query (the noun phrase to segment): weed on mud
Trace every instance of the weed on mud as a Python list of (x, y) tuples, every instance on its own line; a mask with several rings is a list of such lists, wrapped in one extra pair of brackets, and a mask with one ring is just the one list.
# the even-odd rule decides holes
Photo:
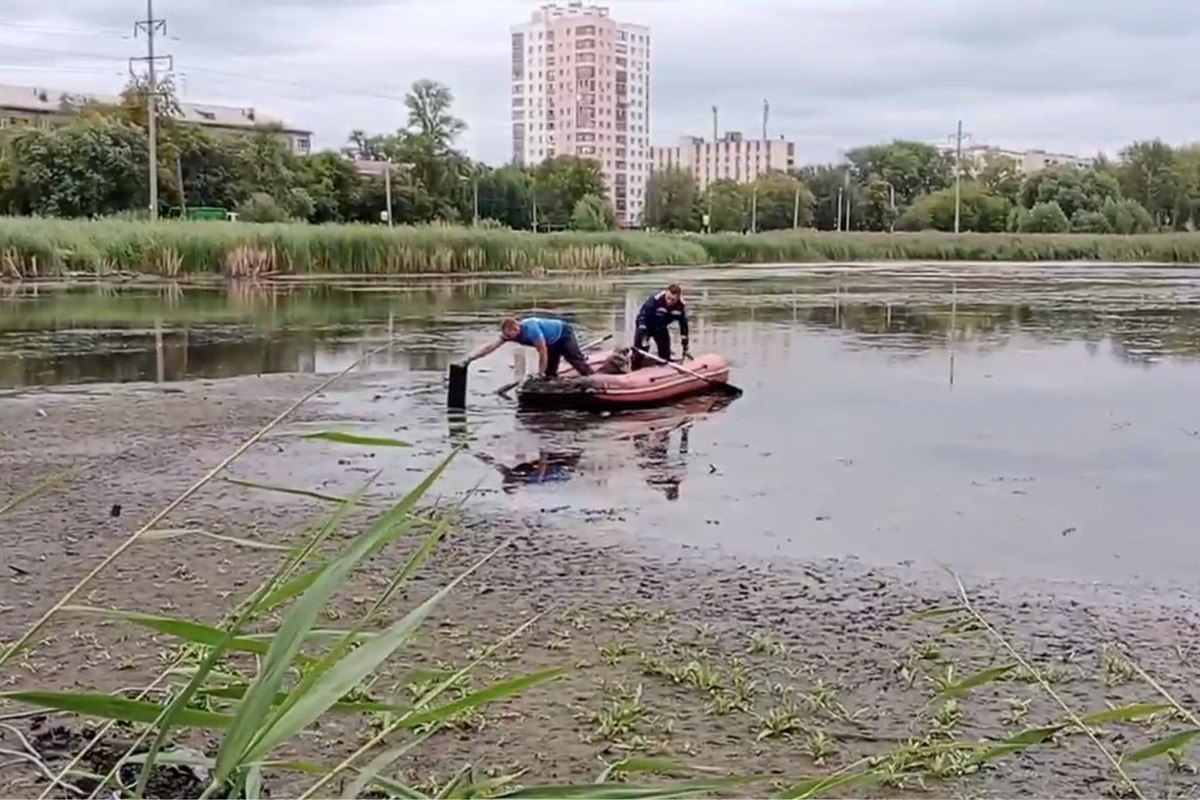
[[(750, 793), (790, 798), (913, 791), (972, 796), (1003, 784), (1014, 765), (1050, 771), (1059, 758), (1091, 760), (1096, 779), (1083, 790), (1115, 797), (1163, 796), (1197, 788), (1188, 752), (1200, 722), (1118, 642), (1091, 653), (1046, 657), (1006, 638), (955, 575), (952, 602), (904, 614), (911, 644), (880, 659), (878, 671), (839, 657), (835, 642), (794, 641), (783, 631), (718, 627), (670, 608), (633, 604), (549, 609), (515, 620), (496, 610), (492, 627), (466, 629), (451, 619), (437, 620), (438, 607), (488, 561), (504, 552), (507, 541), (436, 588), (413, 583), (456, 527), (458, 508), (418, 509), (454, 453), (406, 495), (387, 506), (361, 504), (374, 478), (349, 497), (326, 499), (334, 507), (297, 545), (282, 552), (278, 568), (214, 625), (191, 619), (182, 611), (120, 609), (61, 601), (52, 612), (76, 620), (79, 648), (93, 647), (89, 626), (117, 625), (148, 630), (173, 641), (157, 680), (119, 692), (20, 688), (0, 693), (0, 772), (21, 769), (40, 797), (322, 797), (655, 797)], [(398, 551), (401, 566), (366, 597), (338, 598), (350, 576), (383, 551)], [(47, 615), (21, 638), (2, 647), (0, 668), (37, 674), (37, 652)], [(59, 475), (2, 506), (11, 514), (61, 483)], [(367, 519), (347, 537), (343, 528), (366, 513)], [(219, 543), (234, 550), (254, 543), (238, 540)], [(564, 763), (572, 764), (567, 783), (558, 778)], [(357, 446), (347, 437), (331, 437), (338, 446)], [(120, 653), (103, 661), (120, 671)], [(1084, 706), (1105, 696), (1105, 707)]]

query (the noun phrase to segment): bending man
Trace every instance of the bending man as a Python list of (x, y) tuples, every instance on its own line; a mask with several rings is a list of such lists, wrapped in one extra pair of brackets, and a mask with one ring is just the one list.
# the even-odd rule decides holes
[(557, 378), (560, 362), (565, 359), (582, 377), (594, 373), (577, 341), (572, 327), (568, 322), (558, 319), (539, 317), (529, 317), (524, 319), (506, 318), (501, 324), (499, 338), (480, 347), (461, 362), (464, 366), (491, 353), (508, 342), (513, 342), (536, 349), (539, 357), (538, 375), (547, 378)]
[[(685, 305), (682, 298), (681, 288), (676, 284), (672, 284), (665, 290), (651, 295), (642, 305), (637, 316), (634, 346), (637, 350), (646, 351), (648, 340), (654, 341), (659, 358), (669, 361), (671, 357), (671, 343), (669, 325), (673, 322), (678, 322), (684, 361), (690, 359), (689, 342), (689, 328)], [(634, 370), (644, 367), (645, 358), (635, 351), (630, 367)]]

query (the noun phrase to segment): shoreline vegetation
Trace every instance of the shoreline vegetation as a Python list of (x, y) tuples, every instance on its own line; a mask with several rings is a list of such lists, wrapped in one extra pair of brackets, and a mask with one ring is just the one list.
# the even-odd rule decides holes
[(996, 233), (838, 233), (803, 229), (755, 234), (683, 234), (648, 232), (581, 232), (535, 233), (497, 228), (435, 225), (389, 229), (379, 225), (343, 224), (314, 225), (295, 223), (264, 224), (208, 221), (65, 220), (9, 217), (0, 219), (0, 280), (12, 281), (78, 277), (240, 278), (259, 279), (293, 276), (399, 276), (496, 273), (543, 274), (602, 274), (642, 267), (893, 261), (952, 261), (1007, 262), (1085, 261), (1136, 264), (1200, 264), (1200, 235), (1186, 232), (1132, 235)]

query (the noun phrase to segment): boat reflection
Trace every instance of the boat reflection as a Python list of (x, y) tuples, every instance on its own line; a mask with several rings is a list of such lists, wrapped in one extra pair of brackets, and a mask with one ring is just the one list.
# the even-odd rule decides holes
[(500, 472), (503, 490), (510, 494), (528, 485), (566, 482), (583, 475), (605, 484), (614, 473), (626, 472), (631, 459), (643, 475), (644, 482), (671, 502), (678, 499), (686, 476), (690, 454), (690, 433), (693, 426), (710, 415), (721, 411), (732, 402), (727, 396), (693, 397), (670, 407), (630, 411), (604, 416), (563, 413), (521, 413), (517, 420), (518, 431), (532, 435), (537, 443), (536, 457), (520, 453), (513, 459), (503, 459), (471, 449), (475, 457)]

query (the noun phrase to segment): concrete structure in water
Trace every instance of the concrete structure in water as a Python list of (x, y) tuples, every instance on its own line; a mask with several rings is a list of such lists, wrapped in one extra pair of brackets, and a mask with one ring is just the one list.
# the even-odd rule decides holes
[[(120, 96), (80, 93), (43, 87), (31, 87), (0, 84), (0, 130), (31, 124), (45, 127), (66, 119), (79, 108), (88, 103), (117, 104), (121, 102)], [(293, 153), (306, 156), (312, 149), (312, 132), (299, 129), (258, 113), (255, 109), (184, 102), (178, 102), (180, 114), (179, 121), (199, 125), (213, 130), (245, 133), (272, 127), (278, 127), (278, 134)]]
[(717, 142), (709, 142), (699, 137), (683, 136), (677, 146), (651, 148), (654, 170), (677, 167), (687, 170), (703, 190), (712, 180), (732, 180), (738, 182), (751, 182), (771, 171), (785, 172), (795, 168), (795, 143), (782, 138), (773, 139), (745, 140), (740, 132), (728, 131)]
[(511, 27), (512, 81), (512, 156), (515, 164), (535, 165), (550, 157), (566, 155), (593, 158), (600, 164), (608, 194), (622, 226), (638, 226), (644, 209), (646, 183), (651, 169), (650, 155), (651, 45), (649, 28), (613, 20), (607, 7), (590, 5), (574, 0), (566, 5), (548, 4), (534, 11), (530, 20)]

